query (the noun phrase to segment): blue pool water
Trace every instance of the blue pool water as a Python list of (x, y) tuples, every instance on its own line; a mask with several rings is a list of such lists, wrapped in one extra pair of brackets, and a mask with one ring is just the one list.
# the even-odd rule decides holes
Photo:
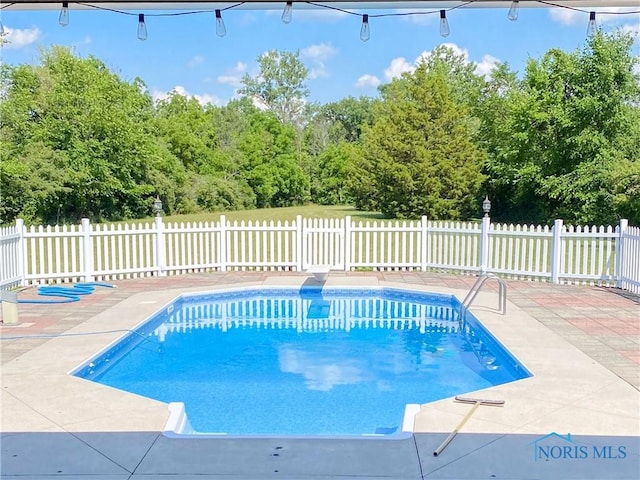
[(406, 404), (421, 404), (524, 378), (531, 374), (468, 312), (459, 317), (459, 302), (453, 296), (419, 293), (393, 289), (303, 289), (252, 289), (192, 295), (179, 298), (117, 344), (75, 372), (77, 376), (168, 403), (183, 402), (190, 425), (197, 432), (225, 433), (236, 435), (344, 435), (391, 434), (399, 431)]

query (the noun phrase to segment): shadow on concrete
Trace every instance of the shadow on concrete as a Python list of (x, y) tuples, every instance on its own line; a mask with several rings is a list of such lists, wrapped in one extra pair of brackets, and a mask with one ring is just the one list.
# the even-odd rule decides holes
[(482, 434), (459, 434), (437, 458), (432, 453), (448, 434), (418, 434), (406, 439), (361, 439), (266, 438), (172, 439), (155, 432), (49, 432), (21, 433), (1, 433), (1, 471), (3, 479), (17, 478), (96, 479), (104, 480), (127, 479), (259, 479), (270, 478), (323, 480), (328, 479), (466, 479), (493, 478), (506, 479), (637, 479), (640, 468), (640, 440), (636, 437), (570, 436), (554, 433), (546, 435)]

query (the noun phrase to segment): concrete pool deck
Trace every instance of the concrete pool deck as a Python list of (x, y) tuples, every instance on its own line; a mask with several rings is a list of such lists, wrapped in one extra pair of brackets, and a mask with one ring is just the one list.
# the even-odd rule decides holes
[[(116, 289), (102, 289), (76, 303), (50, 306), (19, 304), (20, 325), (0, 327), (1, 337), (24, 337), (2, 340), (1, 438), (1, 478), (216, 478), (395, 478), (402, 479), (443, 478), (574, 478), (578, 479), (621, 478), (637, 479), (640, 466), (640, 305), (637, 299), (612, 289), (508, 280), (508, 315), (498, 314), (495, 284), (488, 283), (471, 310), (535, 375), (530, 378), (469, 394), (474, 397), (505, 400), (504, 407), (479, 407), (449, 446), (436, 458), (432, 453), (472, 407), (448, 399), (422, 406), (415, 418), (415, 434), (407, 440), (300, 439), (171, 439), (161, 434), (169, 413), (165, 404), (68, 376), (67, 372), (89, 358), (182, 292), (218, 289), (236, 285), (297, 285), (309, 280), (310, 275), (287, 272), (231, 272), (115, 281)], [(448, 293), (463, 297), (476, 278), (432, 273), (389, 272), (331, 273), (326, 285), (385, 285)], [(33, 288), (20, 293), (20, 299), (34, 296)], [(32, 336), (61, 334), (70, 335), (51, 339)], [(74, 335), (108, 331), (98, 335)]]

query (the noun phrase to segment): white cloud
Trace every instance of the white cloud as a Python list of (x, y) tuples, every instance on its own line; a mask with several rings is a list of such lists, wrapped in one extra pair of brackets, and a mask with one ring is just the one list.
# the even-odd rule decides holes
[[(563, 8), (553, 8), (549, 10), (551, 19), (560, 24), (569, 26), (584, 23), (585, 29), (589, 18), (589, 13), (585, 11), (580, 11)], [(596, 12), (596, 20), (598, 23), (614, 21), (620, 19), (620, 13), (632, 12), (638, 10), (637, 8), (625, 7), (591, 7), (587, 10)], [(608, 15), (602, 12), (612, 13)]]
[(285, 347), (278, 349), (278, 360), (281, 371), (288, 373), (304, 376), (306, 388), (310, 390), (323, 391), (329, 391), (339, 385), (363, 383), (376, 380), (376, 373), (367, 367), (367, 362), (361, 359), (347, 360), (337, 352), (327, 351), (321, 355), (292, 348)]
[(621, 28), (622, 31), (627, 34), (631, 34), (634, 38), (637, 43), (640, 39), (640, 22), (639, 22), (635, 24), (624, 24)]
[[(413, 63), (408, 62), (404, 57), (397, 57), (392, 60), (390, 65), (384, 71), (384, 76), (388, 82), (395, 78), (399, 77), (406, 72), (413, 72), (418, 64), (430, 58), (433, 54), (433, 51), (424, 51), (417, 56)], [(500, 61), (499, 59), (489, 54), (485, 54), (480, 62), (475, 64), (475, 74), (489, 77)], [(446, 47), (450, 50), (457, 56), (461, 56), (466, 63), (470, 62), (468, 50), (453, 43), (444, 43), (440, 46)]]
[(304, 58), (308, 58), (314, 61), (325, 61), (337, 53), (337, 49), (329, 44), (321, 43), (320, 44), (312, 45), (301, 50), (301, 56)]
[(496, 68), (498, 63), (500, 63), (500, 60), (486, 53), (482, 58), (481, 62), (476, 64), (475, 73), (489, 79), (493, 70)]
[[(453, 52), (457, 56), (461, 56), (465, 62), (469, 62), (469, 53), (467, 49), (461, 47), (456, 44), (452, 43), (443, 43), (439, 46), (445, 47)], [(424, 51), (414, 60), (414, 65), (417, 65), (422, 62), (428, 60), (433, 55), (433, 51)]]
[(552, 8), (549, 12), (552, 20), (558, 23), (565, 25), (573, 25), (580, 22), (588, 20), (588, 16), (585, 20), (585, 14), (581, 12), (573, 10), (562, 8)]
[(390, 66), (384, 70), (384, 75), (387, 80), (390, 81), (395, 78), (400, 77), (403, 73), (407, 72), (411, 72), (415, 69), (415, 65), (410, 64), (404, 57), (399, 57), (392, 59)]
[(220, 98), (214, 95), (206, 94), (198, 95), (200, 94), (190, 94), (183, 86), (177, 85), (170, 92), (154, 90), (151, 95), (154, 101), (158, 101), (168, 99), (173, 94), (180, 95), (189, 98), (194, 98), (202, 105), (214, 105), (219, 106), (223, 104)]
[(16, 49), (24, 47), (38, 41), (41, 37), (42, 33), (37, 26), (25, 29), (14, 29), (4, 26), (5, 34), (4, 38), (8, 42), (2, 47), (8, 49)]
[(171, 92), (162, 91), (158, 90), (153, 90), (151, 93), (152, 99), (156, 102), (167, 99), (169, 96)]
[(239, 26), (245, 27), (256, 23), (259, 21), (258, 16), (253, 12), (244, 12), (238, 21)]
[(188, 67), (191, 68), (195, 67), (205, 62), (205, 57), (204, 57), (200, 55), (195, 55), (187, 64)]
[(324, 77), (328, 76), (328, 72), (326, 68), (326, 62), (338, 52), (338, 50), (330, 44), (320, 43), (304, 48), (299, 52), (302, 59), (306, 59), (312, 62), (312, 66), (309, 73), (309, 78), (314, 79), (320, 77)]
[(458, 44), (450, 43), (445, 43), (441, 44), (441, 45), (448, 48), (453, 51), (456, 55), (461, 56), (466, 60), (468, 60), (469, 56), (468, 50), (457, 45)]
[(241, 85), (241, 80), (247, 70), (247, 65), (242, 62), (237, 62), (236, 65), (227, 69), (224, 74), (218, 76), (217, 81), (222, 84), (232, 85), (235, 88), (239, 88)]
[(436, 19), (439, 18), (438, 11), (426, 11), (420, 14), (416, 14), (416, 12), (420, 12), (420, 10), (398, 9), (393, 12), (400, 15), (404, 14), (408, 14), (402, 17), (404, 21), (417, 25), (423, 25), (434, 24)]
[(252, 104), (257, 108), (262, 111), (266, 111), (269, 110), (269, 106), (261, 99), (256, 96), (252, 96)]
[(223, 104), (222, 100), (218, 97), (214, 95), (206, 94), (200, 95), (196, 94), (192, 96), (202, 105), (211, 105), (220, 106)]
[(86, 35), (82, 40), (77, 42), (73, 44), (74, 47), (79, 49), (79, 48), (92, 44), (92, 38), (88, 35)]
[(355, 88), (375, 88), (381, 84), (381, 80), (377, 77), (369, 74), (365, 74), (358, 78), (355, 84)]
[[(323, 8), (305, 8), (303, 4), (294, 3), (292, 15), (292, 22), (301, 21), (309, 21), (327, 23), (334, 23), (350, 15), (341, 11)], [(283, 10), (277, 9), (272, 10), (268, 10), (264, 13), (269, 16), (281, 16)]]
[[(384, 72), (385, 78), (389, 81), (400, 76), (406, 72), (413, 72), (418, 64), (425, 60), (429, 59), (432, 55), (432, 51), (422, 51), (416, 58), (413, 63), (408, 62), (404, 57), (397, 57), (392, 60), (390, 66), (386, 68)], [(441, 45), (447, 47), (457, 55), (462, 55), (466, 61), (468, 58), (468, 51), (452, 43), (444, 43)]]

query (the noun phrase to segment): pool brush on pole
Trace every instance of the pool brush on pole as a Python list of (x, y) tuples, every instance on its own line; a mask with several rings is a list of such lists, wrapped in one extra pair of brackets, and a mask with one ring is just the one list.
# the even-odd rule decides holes
[(464, 403), (473, 403), (473, 406), (444, 441), (433, 453), (434, 456), (438, 456), (454, 438), (460, 430), (473, 414), (480, 405), (497, 406), (502, 406), (506, 402), (503, 400), (494, 400), (480, 399), (465, 397), (460, 397), (456, 396), (454, 400)]

